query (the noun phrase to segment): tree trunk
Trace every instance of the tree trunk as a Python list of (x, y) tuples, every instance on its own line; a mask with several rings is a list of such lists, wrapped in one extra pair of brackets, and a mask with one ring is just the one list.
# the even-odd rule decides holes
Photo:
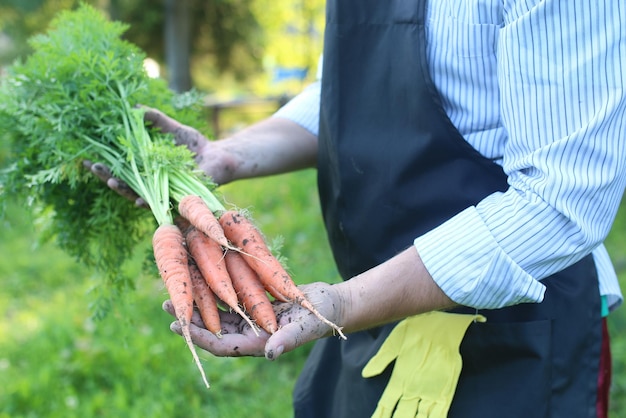
[(190, 28), (190, 0), (165, 0), (165, 55), (169, 87), (176, 92), (184, 92), (190, 90), (192, 85), (190, 66)]
[(117, 21), (121, 20), (120, 5), (120, 0), (109, 0), (108, 7), (109, 18), (113, 21)]

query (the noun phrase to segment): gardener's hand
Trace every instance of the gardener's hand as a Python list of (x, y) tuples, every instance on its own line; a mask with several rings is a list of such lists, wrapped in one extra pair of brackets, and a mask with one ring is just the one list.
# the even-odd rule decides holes
[[(333, 334), (332, 329), (323, 323), (307, 310), (297, 305), (289, 303), (276, 303), (274, 306), (280, 328), (272, 335), (261, 330), (258, 337), (246, 322), (237, 314), (226, 312), (221, 312), (222, 329), (222, 339), (205, 329), (198, 313), (194, 314), (191, 327), (191, 335), (195, 344), (217, 356), (227, 356), (231, 357), (244, 356), (264, 356), (272, 361), (281, 355), (307, 343)], [(324, 283), (314, 283), (301, 286), (307, 297), (319, 311), (331, 321), (336, 322), (340, 311), (339, 298), (332, 285)], [(173, 308), (169, 300), (163, 304), (163, 309), (174, 316)], [(173, 322), (171, 326), (171, 330), (181, 335), (181, 330), (178, 322)]]
[(217, 184), (223, 184), (229, 181), (231, 176), (229, 172), (232, 171), (233, 159), (229, 152), (225, 151), (222, 146), (216, 146), (215, 141), (209, 141), (204, 135), (194, 128), (183, 124), (161, 112), (160, 110), (152, 108), (146, 108), (144, 119), (148, 125), (158, 129), (162, 132), (172, 134), (176, 143), (187, 147), (194, 155), (199, 168), (213, 180)]
[(217, 141), (210, 141), (194, 128), (184, 125), (155, 109), (147, 109), (144, 118), (152, 126), (173, 135), (177, 144), (187, 146), (195, 155), (195, 159), (200, 169), (219, 185), (242, 179), (278, 174), (315, 166), (317, 154), (317, 137), (302, 126), (295, 122), (281, 117), (269, 117), (253, 124)]
[(114, 177), (113, 177), (109, 167), (101, 163), (94, 163), (88, 160), (84, 160), (83, 165), (105, 183), (106, 183), (108, 187), (115, 191), (123, 197), (134, 202), (138, 206), (145, 207), (146, 205), (145, 201), (133, 190), (125, 183)]
[[(199, 168), (212, 177), (213, 181), (224, 180), (227, 176), (224, 175), (224, 169), (220, 168), (226, 165), (223, 161), (229, 158), (222, 152), (214, 148), (218, 148), (212, 146), (208, 139), (195, 129), (182, 124), (166, 115), (157, 109), (146, 108), (144, 119), (148, 125), (149, 124), (165, 133), (169, 133), (173, 135), (176, 143), (179, 145), (187, 146), (195, 155)], [(102, 163), (85, 160), (83, 165), (104, 182), (113, 190), (122, 196), (134, 202), (140, 206), (146, 206), (144, 201), (124, 182), (112, 176), (110, 168)], [(204, 158), (210, 151), (212, 158)]]
[[(144, 118), (147, 124), (166, 133), (172, 134), (177, 144), (188, 147), (194, 154), (198, 167), (218, 185), (222, 185), (237, 180), (278, 174), (315, 166), (317, 154), (317, 137), (294, 121), (279, 117), (270, 117), (249, 126), (223, 139), (211, 141), (194, 128), (184, 125), (156, 109), (146, 107)], [(127, 187), (119, 181), (105, 176), (109, 186), (122, 195), (127, 195)], [(100, 168), (101, 164), (94, 167)]]

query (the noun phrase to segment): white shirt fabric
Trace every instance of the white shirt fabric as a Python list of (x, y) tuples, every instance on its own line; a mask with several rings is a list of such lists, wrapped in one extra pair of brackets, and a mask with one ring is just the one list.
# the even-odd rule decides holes
[[(626, 7), (618, 0), (585, 1), (531, 0), (439, 0), (428, 3), (426, 25), (427, 51), (431, 77), (442, 98), (446, 112), (465, 140), (486, 157), (501, 165), (508, 177), (509, 190), (489, 195), (475, 206), (469, 207), (439, 227), (415, 239), (414, 243), (427, 269), (444, 292), (457, 303), (479, 309), (496, 308), (521, 303), (543, 301), (545, 288), (541, 280), (592, 253), (599, 273), (601, 291), (612, 310), (623, 301), (618, 281), (603, 242), (610, 229), (626, 185), (626, 77), (622, 71), (626, 65)], [(310, 86), (274, 115), (293, 120), (317, 135), (319, 119), (320, 81)]]

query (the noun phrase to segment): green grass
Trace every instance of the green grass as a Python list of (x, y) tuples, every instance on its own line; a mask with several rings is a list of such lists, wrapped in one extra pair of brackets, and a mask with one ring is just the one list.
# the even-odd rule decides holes
[[(137, 279), (135, 291), (127, 292), (103, 320), (93, 321), (89, 305), (97, 298), (92, 289), (98, 280), (51, 244), (37, 245), (37, 230), (28, 212), (20, 207), (13, 207), (2, 225), (0, 244), (0, 311), (3, 319), (0, 323), (0, 418), (39, 417), (62, 418), (83, 417), (249, 417), (287, 417), (291, 415), (291, 392), (297, 375), (308, 352), (309, 347), (285, 355), (275, 362), (251, 358), (234, 359), (213, 357), (203, 352), (199, 353), (213, 388), (206, 391), (183, 340), (169, 331), (170, 316), (163, 312), (160, 306), (166, 295), (159, 278), (141, 273), (142, 251), (128, 269)], [(338, 281), (322, 225), (316, 194), (314, 170), (299, 173), (236, 183), (223, 188), (227, 200), (249, 209), (269, 239), (282, 237), (283, 245), (280, 250), (297, 282), (302, 283), (318, 280)], [(614, 356), (614, 384), (612, 398), (612, 417), (626, 415), (626, 310), (620, 309), (610, 317)], [(607, 244), (624, 281), (624, 267), (626, 263), (626, 212), (622, 210)]]

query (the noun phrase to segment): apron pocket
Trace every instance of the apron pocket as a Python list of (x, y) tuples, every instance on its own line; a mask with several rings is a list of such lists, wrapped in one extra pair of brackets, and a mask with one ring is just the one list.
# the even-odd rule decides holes
[[(448, 418), (484, 418), (549, 417), (548, 410), (551, 388), (552, 322), (547, 320), (507, 323), (490, 323), (488, 317), (486, 323), (475, 323), (470, 326), (460, 347), (463, 363), (462, 370)], [(518, 415), (512, 415), (513, 410)]]

